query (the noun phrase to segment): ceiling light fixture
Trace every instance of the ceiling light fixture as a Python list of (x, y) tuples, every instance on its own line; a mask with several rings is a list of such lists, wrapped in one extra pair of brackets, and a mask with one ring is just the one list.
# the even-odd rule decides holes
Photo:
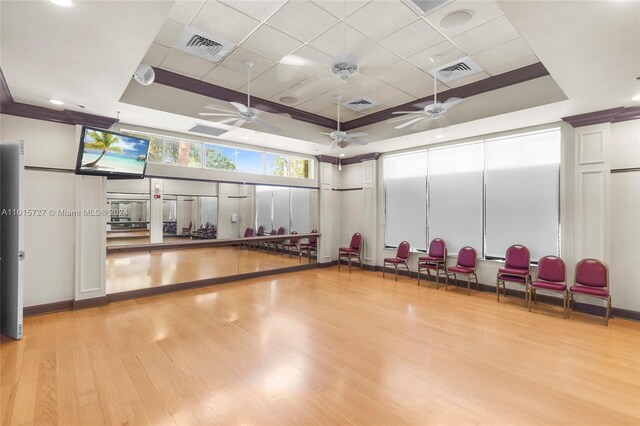
[(640, 101), (640, 93), (635, 96), (631, 98), (633, 99), (631, 100), (636, 101)]
[(62, 106), (60, 105), (64, 105), (64, 102), (59, 100), (53, 99), (48, 99), (49, 102), (55, 105)]
[(435, 139), (440, 139), (444, 137), (444, 135), (442, 134), (437, 134), (439, 135), (435, 135)]
[(439, 21), (438, 25), (441, 29), (446, 30), (453, 30), (461, 28), (470, 23), (473, 19), (474, 15), (472, 11), (464, 9), (460, 10), (454, 11), (446, 15)]
[(74, 4), (72, 0), (50, 0), (50, 2), (59, 6), (64, 7), (70, 7), (74, 6)]
[(144, 85), (149, 85), (154, 82), (155, 76), (155, 71), (150, 65), (146, 64), (140, 64), (134, 72), (133, 77), (139, 84)]
[(339, 156), (340, 157), (345, 157), (345, 154), (344, 153), (340, 153)]

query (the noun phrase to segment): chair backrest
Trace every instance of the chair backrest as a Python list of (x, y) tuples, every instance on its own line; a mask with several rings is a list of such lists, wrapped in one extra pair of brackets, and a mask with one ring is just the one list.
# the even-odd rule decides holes
[[(299, 239), (297, 238), (293, 238), (289, 239), (289, 242), (293, 244), (294, 244), (298, 243)], [(291, 234), (298, 234), (298, 232), (296, 231), (291, 231), (290, 235)]]
[(409, 255), (410, 249), (410, 244), (406, 241), (402, 241), (399, 245), (397, 249), (397, 251), (396, 258), (403, 259), (407, 259)]
[(477, 253), (475, 249), (469, 246), (464, 246), (466, 247), (461, 248), (458, 255), (457, 266), (469, 268), (474, 268), (475, 270), (477, 258)]
[(274, 229), (272, 229), (269, 234), (270, 235), (276, 235), (277, 231)]
[[(317, 243), (317, 236), (312, 236), (308, 237), (308, 242), (313, 245)], [(316, 229), (314, 229), (310, 232), (312, 233), (316, 233), (319, 231)]]
[(505, 266), (508, 267), (522, 269), (530, 269), (530, 252), (526, 247), (522, 245), (517, 244), (510, 246), (507, 250), (505, 260)]
[(446, 258), (446, 245), (444, 240), (440, 238), (435, 238), (430, 242), (428, 254), (432, 257), (441, 258)]
[(253, 229), (249, 227), (247, 228), (246, 229), (244, 235), (245, 238), (250, 237), (253, 235)]
[(277, 235), (284, 235), (285, 233), (285, 228), (281, 226), (281, 228), (280, 226), (277, 232)]
[(359, 251), (361, 246), (362, 240), (362, 235), (357, 232), (353, 234), (349, 247), (351, 248)]
[(255, 235), (260, 236), (264, 236), (264, 226), (261, 225), (258, 227), (257, 234)]
[(596, 259), (583, 259), (576, 264), (575, 281), (577, 285), (580, 285), (592, 287), (608, 287), (608, 271), (606, 266), (600, 261)]
[(537, 278), (541, 280), (553, 282), (565, 282), (566, 278), (566, 267), (564, 261), (560, 258), (556, 256), (543, 256), (538, 263), (538, 271)]

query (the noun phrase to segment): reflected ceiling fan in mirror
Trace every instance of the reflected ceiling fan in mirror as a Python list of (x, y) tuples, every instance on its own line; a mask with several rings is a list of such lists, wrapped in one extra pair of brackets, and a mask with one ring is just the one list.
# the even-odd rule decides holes
[[(437, 71), (436, 66), (440, 58), (436, 56), (430, 59), (434, 66), (433, 76), (434, 80), (434, 88), (433, 103), (426, 106), (422, 109), (417, 111), (396, 111), (392, 113), (402, 115), (402, 117), (389, 121), (394, 122), (410, 119), (410, 120), (395, 126), (395, 129), (401, 129), (412, 125), (420, 121), (427, 119), (433, 120), (435, 121), (444, 117), (448, 109), (463, 101), (464, 99), (453, 97), (448, 99), (444, 102), (438, 102), (437, 95)], [(414, 115), (420, 115), (417, 117)]]
[(253, 62), (247, 61), (243, 63), (246, 66), (248, 75), (247, 92), (247, 101), (246, 105), (236, 102), (229, 102), (237, 111), (231, 111), (209, 106), (205, 106), (206, 109), (222, 112), (203, 112), (199, 113), (200, 116), (211, 117), (217, 117), (226, 118), (216, 123), (223, 124), (229, 124), (234, 127), (239, 127), (247, 123), (253, 123), (265, 128), (274, 132), (279, 132), (281, 129), (268, 121), (260, 118), (261, 111), (251, 107), (251, 99), (250, 95), (251, 85), (251, 69), (254, 65)]
[(328, 136), (333, 140), (329, 148), (330, 150), (337, 144), (340, 148), (344, 148), (350, 143), (361, 145), (367, 145), (369, 141), (358, 139), (362, 137), (368, 136), (368, 133), (363, 132), (353, 133), (349, 133), (340, 130), (340, 104), (343, 96), (336, 96), (337, 106), (338, 109), (337, 114), (337, 130), (329, 133), (327, 132), (321, 132), (319, 133)]

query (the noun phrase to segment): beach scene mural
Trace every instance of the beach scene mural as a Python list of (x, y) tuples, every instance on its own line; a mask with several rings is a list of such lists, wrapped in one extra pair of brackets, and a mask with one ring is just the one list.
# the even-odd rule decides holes
[(105, 131), (86, 129), (83, 141), (83, 154), (80, 162), (81, 170), (89, 172), (121, 173), (142, 175), (145, 167), (149, 145), (149, 141), (147, 140), (130, 137)]

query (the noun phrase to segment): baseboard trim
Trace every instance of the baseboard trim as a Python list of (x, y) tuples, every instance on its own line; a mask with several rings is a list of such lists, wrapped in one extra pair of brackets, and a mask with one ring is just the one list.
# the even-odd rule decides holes
[(23, 317), (29, 317), (43, 315), (51, 313), (69, 310), (73, 309), (74, 301), (72, 300), (65, 300), (67, 301), (62, 301), (26, 307), (23, 310)]
[(97, 307), (104, 306), (108, 304), (107, 296), (103, 296), (99, 297), (80, 300), (73, 300), (73, 310), (92, 308)]

